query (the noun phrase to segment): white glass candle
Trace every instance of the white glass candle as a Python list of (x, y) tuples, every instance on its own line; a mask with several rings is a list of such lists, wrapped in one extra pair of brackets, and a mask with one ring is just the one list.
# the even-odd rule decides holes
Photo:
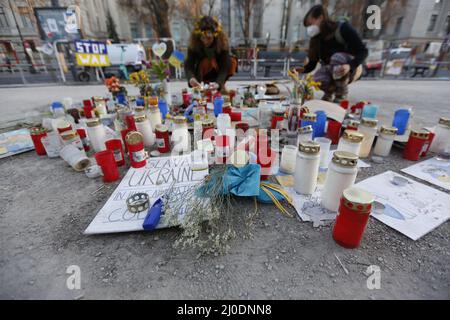
[(273, 112), (272, 109), (272, 105), (268, 104), (267, 101), (261, 100), (259, 103), (259, 116), (260, 126), (258, 126), (262, 129), (270, 129), (271, 127), (272, 116)]
[(149, 114), (148, 115), (151, 125), (153, 132), (155, 131), (156, 126), (162, 124), (162, 116), (158, 106), (151, 106), (149, 110)]
[(317, 182), (320, 162), (320, 144), (313, 142), (304, 142), (300, 144), (300, 145), (296, 163), (294, 189), (297, 193), (305, 195), (312, 195), (315, 191), (317, 186)]
[(372, 153), (376, 156), (382, 157), (386, 157), (390, 154), (398, 129), (393, 127), (388, 127), (382, 126), (374, 149)]
[(363, 134), (353, 130), (346, 130), (343, 135), (339, 142), (338, 146), (337, 151), (344, 151), (359, 155), (361, 149), (361, 145), (363, 138), (364, 140), (364, 136)]
[(65, 146), (68, 145), (73, 145), (78, 148), (78, 149), (84, 153), (84, 147), (81, 139), (77, 132), (73, 131), (66, 131), (61, 134), (61, 137)]
[(344, 190), (354, 185), (357, 176), (358, 168), (357, 170), (358, 155), (346, 152), (338, 151), (334, 153), (332, 161), (329, 166), (324, 188), (321, 194), (322, 203), (323, 207), (330, 211), (337, 212), (339, 209), (341, 198)]
[(442, 117), (439, 122), (435, 130), (435, 137), (432, 144), (430, 148), (430, 151), (436, 153), (442, 152), (445, 147), (450, 141), (450, 118), (448, 118)]
[(299, 147), (300, 143), (303, 142), (312, 141), (313, 139), (313, 131), (314, 131), (312, 126), (306, 126), (298, 129), (297, 147)]
[(281, 171), (287, 174), (295, 174), (298, 147), (289, 145), (284, 147), (282, 154), (280, 168)]
[(332, 142), (330, 139), (326, 138), (316, 138), (314, 141), (320, 144), (320, 168), (328, 168), (329, 162), (328, 164), (331, 144)]
[(197, 149), (197, 143), (203, 139), (203, 122), (201, 121), (194, 121), (194, 136), (193, 134), (194, 142), (194, 149)]
[(150, 122), (146, 116), (147, 115), (141, 115), (143, 116), (139, 116), (135, 117), (136, 129), (137, 127), (138, 132), (142, 134), (144, 139), (144, 143), (145, 147), (150, 148), (155, 145), (156, 141), (156, 137), (152, 129), (151, 123)]
[(101, 123), (100, 119), (91, 119), (93, 120), (88, 120), (86, 121), (87, 131), (88, 136), (92, 146), (95, 152), (99, 152), (107, 150), (106, 149), (105, 143), (107, 138), (106, 136), (106, 132), (104, 127)]
[(367, 158), (369, 155), (371, 151), (377, 132), (377, 127), (378, 121), (374, 119), (369, 119), (363, 118), (360, 125), (357, 131), (365, 135), (364, 136), (361, 146), (361, 149), (359, 155), (360, 158)]
[(173, 128), (172, 135), (171, 139), (173, 143), (173, 152), (177, 153), (186, 152), (190, 152), (190, 138), (187, 125), (187, 119), (182, 116), (177, 116), (173, 118)]
[(226, 114), (220, 114), (217, 119), (217, 128), (219, 132), (219, 134), (225, 135), (227, 129), (231, 129), (232, 127), (230, 115)]
[(94, 97), (94, 101), (95, 107), (99, 115), (102, 116), (107, 115), (107, 109), (105, 99), (102, 97)]

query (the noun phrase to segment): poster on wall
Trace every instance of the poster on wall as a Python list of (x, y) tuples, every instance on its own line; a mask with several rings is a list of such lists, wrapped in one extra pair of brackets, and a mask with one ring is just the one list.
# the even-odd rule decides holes
[(68, 22), (67, 17), (67, 8), (60, 7), (62, 8), (35, 8), (34, 10), (39, 30), (41, 35), (41, 39), (47, 42), (52, 42), (60, 40), (70, 40), (80, 39), (81, 37), (79, 30), (73, 30), (73, 28), (69, 30), (69, 33), (66, 27)]
[(106, 67), (111, 65), (110, 60), (108, 54), (107, 46), (106, 42), (99, 41), (85, 40), (76, 40), (75, 45), (76, 57), (77, 65), (81, 66), (90, 67)]
[[(190, 167), (190, 155), (148, 159), (146, 167), (139, 169), (131, 168), (103, 207), (98, 213), (85, 232), (86, 235), (143, 231), (143, 223), (148, 211), (135, 214), (128, 211), (126, 201), (129, 196), (138, 193), (147, 193), (150, 198), (150, 207), (157, 200), (170, 191), (170, 202), (178, 201), (185, 202), (187, 200), (182, 198), (188, 188), (196, 188), (208, 174), (208, 170), (200, 171), (193, 171)], [(173, 227), (164, 215), (161, 219), (157, 229)], [(183, 213), (180, 211), (178, 220), (182, 220)]]

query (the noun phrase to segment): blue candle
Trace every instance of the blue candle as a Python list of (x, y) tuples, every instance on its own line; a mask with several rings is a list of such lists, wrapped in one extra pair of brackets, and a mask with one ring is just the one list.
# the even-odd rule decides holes
[(118, 93), (116, 97), (118, 104), (125, 105), (126, 105), (126, 96), (125, 94), (121, 92), (122, 93)]
[(217, 118), (223, 111), (223, 108), (224, 100), (222, 96), (221, 96), (214, 98), (214, 113)]
[(397, 135), (403, 135), (405, 134), (408, 127), (408, 125), (410, 117), (410, 111), (406, 109), (400, 109), (395, 112), (395, 114), (392, 126), (398, 129), (398, 131)]
[(165, 120), (168, 113), (168, 107), (167, 102), (163, 99), (159, 99), (158, 104), (158, 106), (162, 115), (163, 120)]
[(365, 104), (362, 114), (362, 118), (376, 119), (379, 110), (379, 106), (370, 104), (366, 105)]
[(326, 113), (323, 111), (318, 111), (316, 112), (317, 118), (314, 130), (314, 139), (318, 137), (325, 137), (326, 133), (326, 129), (327, 117)]

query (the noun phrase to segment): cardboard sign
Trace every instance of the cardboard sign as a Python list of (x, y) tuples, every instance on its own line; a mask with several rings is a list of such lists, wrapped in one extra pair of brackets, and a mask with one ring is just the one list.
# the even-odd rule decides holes
[[(135, 214), (129, 212), (127, 208), (126, 201), (129, 196), (138, 193), (147, 193), (150, 198), (150, 207), (161, 197), (170, 190), (169, 198), (169, 202), (178, 201), (186, 203), (186, 199), (183, 199), (183, 193), (189, 188), (196, 188), (201, 181), (208, 175), (208, 170), (200, 171), (192, 171), (190, 167), (190, 155), (148, 159), (146, 167), (139, 169), (131, 168), (103, 207), (86, 230), (84, 234), (101, 234), (139, 231), (143, 231), (143, 224), (144, 220), (147, 215), (147, 211)], [(168, 218), (163, 215), (157, 229), (172, 227), (169, 223)], [(180, 211), (178, 220), (182, 219), (184, 213)]]
[(111, 65), (110, 62), (107, 50), (107, 46), (105, 42), (85, 40), (75, 41), (76, 58), (78, 66), (95, 67), (106, 67)]

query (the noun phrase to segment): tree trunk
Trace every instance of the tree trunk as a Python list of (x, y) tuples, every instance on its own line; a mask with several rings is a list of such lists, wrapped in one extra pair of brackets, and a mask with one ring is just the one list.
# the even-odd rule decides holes
[(170, 38), (172, 37), (169, 18), (168, 11), (169, 13), (169, 5), (167, 0), (147, 0), (147, 5), (151, 11), (152, 21), (152, 26), (155, 31), (158, 38), (162, 38), (165, 37)]

